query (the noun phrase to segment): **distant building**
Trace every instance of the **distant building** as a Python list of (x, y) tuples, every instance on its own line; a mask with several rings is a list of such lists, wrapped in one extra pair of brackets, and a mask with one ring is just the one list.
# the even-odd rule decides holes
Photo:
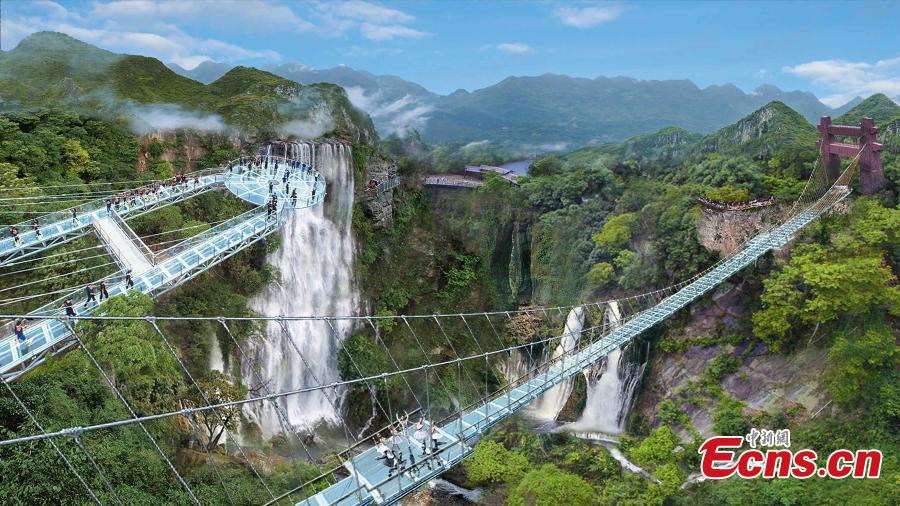
[(468, 175), (483, 179), (486, 172), (495, 172), (508, 181), (513, 184), (518, 184), (517, 181), (518, 175), (511, 170), (500, 167), (481, 165), (469, 165), (465, 166), (465, 174)]

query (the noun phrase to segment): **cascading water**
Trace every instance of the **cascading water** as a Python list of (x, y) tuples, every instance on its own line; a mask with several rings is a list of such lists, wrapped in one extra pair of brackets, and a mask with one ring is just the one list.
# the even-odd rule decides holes
[[(315, 168), (326, 179), (328, 196), (325, 204), (289, 213), (282, 229), (282, 245), (267, 260), (281, 272), (281, 282), (267, 288), (264, 293), (252, 299), (250, 304), (253, 309), (267, 316), (294, 315), (349, 315), (357, 312), (359, 300), (354, 278), (354, 245), (351, 229), (354, 185), (351, 150), (348, 145), (334, 142), (283, 143), (284, 152), (269, 144), (266, 156), (279, 155), (299, 159)], [(252, 342), (249, 355), (257, 364), (271, 391), (285, 391), (315, 386), (317, 382), (330, 383), (339, 380), (336, 357), (339, 346), (352, 330), (351, 322), (335, 320), (333, 333), (327, 321), (286, 321), (284, 331), (279, 322), (269, 322), (265, 338)], [(340, 393), (317, 391), (300, 395), (278, 399), (292, 425), (308, 429), (322, 423), (339, 424)], [(254, 404), (245, 409), (247, 417), (257, 422), (266, 438), (284, 431), (279, 416), (269, 404)], [(248, 386), (256, 384), (250, 363), (243, 363), (242, 373)], [(300, 350), (302, 357), (295, 351), (295, 346)]]
[(585, 408), (579, 420), (567, 426), (567, 430), (582, 432), (600, 432), (606, 434), (616, 435), (621, 433), (638, 385), (642, 376), (645, 364), (632, 362), (623, 350), (617, 348), (608, 355), (598, 368), (593, 368), (588, 374), (588, 384)]
[[(574, 380), (569, 379), (552, 388), (536, 400), (529, 406), (528, 411), (531, 416), (543, 420), (554, 421), (564, 407), (572, 391)], [(560, 340), (552, 355), (552, 359), (556, 359), (576, 349), (582, 332), (584, 321), (584, 309), (581, 305), (569, 311)]]

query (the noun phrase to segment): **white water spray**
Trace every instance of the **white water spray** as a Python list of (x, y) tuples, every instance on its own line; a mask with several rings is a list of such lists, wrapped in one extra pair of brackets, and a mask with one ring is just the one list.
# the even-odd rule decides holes
[[(281, 272), (281, 283), (267, 288), (264, 293), (252, 299), (250, 304), (253, 309), (267, 316), (294, 315), (351, 315), (357, 311), (359, 302), (354, 276), (354, 244), (351, 229), (354, 185), (351, 150), (348, 145), (337, 143), (284, 143), (268, 151), (266, 155), (282, 155), (312, 165), (326, 180), (328, 197), (323, 205), (291, 212), (282, 230), (282, 245), (268, 260)], [(249, 355), (258, 364), (264, 381), (268, 381), (270, 391), (294, 390), (338, 381), (337, 352), (341, 343), (352, 330), (351, 322), (335, 320), (333, 332), (327, 321), (286, 321), (286, 333), (278, 322), (269, 322), (265, 338), (253, 342)], [(292, 425), (307, 429), (322, 423), (338, 424), (342, 393), (328, 390), (283, 397), (279, 401)], [(269, 404), (254, 404), (245, 409), (245, 414), (258, 423), (265, 437), (284, 432), (278, 414)], [(242, 373), (248, 385), (256, 385), (251, 363), (243, 363)]]
[[(596, 432), (613, 435), (620, 434), (623, 430), (625, 421), (633, 403), (634, 397), (646, 364), (634, 363), (629, 360), (628, 355), (618, 348), (607, 355), (605, 359), (586, 371), (588, 385), (585, 408), (579, 420), (567, 426), (566, 429), (577, 432)], [(617, 303), (612, 301), (605, 312), (605, 318), (612, 328), (618, 327), (623, 322)]]
[[(574, 383), (573, 378), (562, 382), (549, 390), (530, 405), (528, 411), (531, 416), (543, 420), (551, 421), (555, 420), (564, 407), (571, 393)], [(584, 307), (578, 306), (569, 311), (560, 340), (552, 355), (552, 361), (577, 349), (583, 327), (584, 321)]]

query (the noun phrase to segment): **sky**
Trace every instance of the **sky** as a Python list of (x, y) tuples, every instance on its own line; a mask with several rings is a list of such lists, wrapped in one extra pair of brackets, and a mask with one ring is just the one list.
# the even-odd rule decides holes
[(427, 1), (383, 2), (356, 0), (320, 1), (259, 0), (92, 1), (0, 0), (0, 48), (8, 50), (33, 31), (55, 30), (115, 52), (147, 55), (191, 69), (204, 60), (259, 66), (269, 63), (299, 62), (319, 69), (343, 64), (378, 74), (392, 74), (418, 83), (437, 93), (483, 88), (512, 75), (537, 75), (549, 72), (582, 77), (625, 76), (641, 79), (689, 79), (702, 87), (730, 82), (748, 92), (764, 82), (788, 90), (812, 91), (826, 104), (836, 107), (859, 95), (881, 92), (893, 97), (900, 97), (900, 2), (687, 2)]

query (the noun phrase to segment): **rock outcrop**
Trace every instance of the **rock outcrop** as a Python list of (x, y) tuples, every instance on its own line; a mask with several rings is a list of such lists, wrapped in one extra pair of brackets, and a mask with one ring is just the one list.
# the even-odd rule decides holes
[(365, 215), (371, 219), (376, 229), (385, 227), (392, 223), (393, 215), (393, 189), (383, 191), (367, 189), (367, 182), (373, 180), (381, 182), (388, 180), (396, 171), (395, 161), (373, 156), (368, 156), (363, 170), (364, 180), (357, 183), (356, 201), (362, 205)]

